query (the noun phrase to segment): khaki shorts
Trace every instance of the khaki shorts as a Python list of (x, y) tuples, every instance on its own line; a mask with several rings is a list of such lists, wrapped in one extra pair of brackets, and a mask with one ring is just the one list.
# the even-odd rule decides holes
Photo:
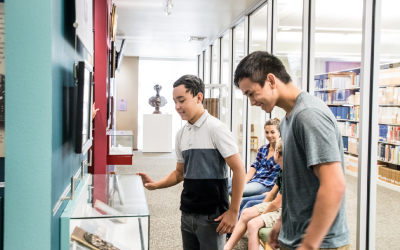
[[(348, 245), (336, 248), (320, 248), (320, 250), (350, 250), (350, 244)], [(291, 250), (287, 248), (281, 246), (280, 249), (281, 250)]]
[(265, 227), (270, 228), (272, 228), (281, 215), (281, 210), (283, 209), (279, 208), (278, 210), (264, 214), (263, 213), (268, 207), (270, 203), (271, 202), (263, 202), (263, 203), (253, 206), (256, 207), (259, 213), (265, 224)]

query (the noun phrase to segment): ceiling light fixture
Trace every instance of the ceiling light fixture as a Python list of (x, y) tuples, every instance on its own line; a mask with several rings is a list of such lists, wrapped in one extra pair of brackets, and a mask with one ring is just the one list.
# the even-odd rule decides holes
[(166, 15), (167, 16), (171, 15), (170, 9), (174, 6), (172, 2), (172, 0), (166, 0), (166, 5), (164, 9), (164, 11)]

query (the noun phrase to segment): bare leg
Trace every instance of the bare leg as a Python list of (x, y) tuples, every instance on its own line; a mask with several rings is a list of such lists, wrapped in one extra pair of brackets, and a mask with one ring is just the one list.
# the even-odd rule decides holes
[(259, 229), (265, 226), (264, 220), (259, 216), (249, 221), (247, 225), (248, 227), (248, 238), (249, 250), (258, 250), (260, 245), (259, 240), (258, 233)]
[(234, 248), (234, 247), (243, 236), (245, 234), (247, 227), (247, 223), (252, 219), (260, 215), (256, 207), (249, 207), (251, 208), (244, 209), (236, 226), (231, 236), (226, 244), (224, 248), (224, 250), (230, 250)]

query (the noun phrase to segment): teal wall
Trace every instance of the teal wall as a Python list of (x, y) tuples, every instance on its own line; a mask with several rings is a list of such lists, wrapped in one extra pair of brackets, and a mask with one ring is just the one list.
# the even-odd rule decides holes
[(84, 50), (81, 43), (77, 42), (77, 53), (75, 49), (75, 31), (72, 25), (75, 19), (74, 0), (8, 0), (6, 4), (6, 109), (5, 206), (4, 246), (6, 250), (25, 249), (59, 249), (59, 218), (67, 202), (63, 204), (54, 217), (52, 211), (60, 196), (70, 182), (70, 178), (78, 171), (81, 162), (85, 156), (75, 154), (74, 148), (76, 88), (74, 87), (72, 67), (73, 63), (83, 59)]

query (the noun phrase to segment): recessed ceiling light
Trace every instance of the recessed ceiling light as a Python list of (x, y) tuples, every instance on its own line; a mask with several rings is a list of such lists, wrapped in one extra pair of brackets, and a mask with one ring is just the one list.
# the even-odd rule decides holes
[(205, 37), (200, 37), (194, 36), (190, 36), (189, 38), (189, 42), (200, 42), (205, 40), (207, 38)]

